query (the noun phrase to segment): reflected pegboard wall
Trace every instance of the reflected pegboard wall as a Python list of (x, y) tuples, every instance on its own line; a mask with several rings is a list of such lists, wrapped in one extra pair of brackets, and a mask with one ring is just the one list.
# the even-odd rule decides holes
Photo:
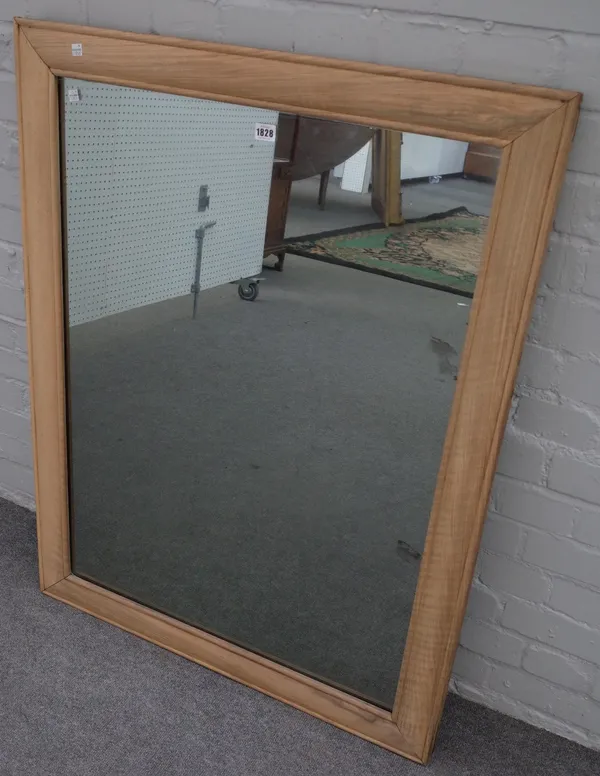
[[(206, 289), (256, 274), (261, 268), (275, 143), (254, 139), (255, 123), (277, 124), (277, 112), (72, 79), (64, 79), (64, 119), (68, 258), (69, 320), (71, 326), (125, 310), (189, 293), (194, 277), (197, 249), (196, 228), (214, 220), (217, 224), (205, 232), (199, 288)], [(200, 186), (208, 186), (209, 207), (201, 213), (198, 208)]]
[(371, 176), (371, 140), (367, 144), (357, 151), (354, 155), (344, 162), (341, 185), (341, 189), (359, 193), (367, 193)]

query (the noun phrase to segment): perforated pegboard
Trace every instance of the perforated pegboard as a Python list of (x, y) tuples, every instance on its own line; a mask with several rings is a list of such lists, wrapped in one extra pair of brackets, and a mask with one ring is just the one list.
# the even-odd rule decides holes
[[(254, 139), (255, 123), (277, 124), (277, 112), (72, 79), (64, 79), (64, 116), (69, 318), (73, 325), (150, 303), (189, 293), (194, 277), (197, 249), (196, 228), (212, 220), (217, 224), (205, 233), (202, 255), (200, 289), (206, 289), (258, 273), (261, 268), (275, 143)], [(199, 192), (202, 185), (208, 186), (209, 206), (203, 213), (198, 210)], [(78, 89), (79, 101), (69, 102), (69, 90)]]

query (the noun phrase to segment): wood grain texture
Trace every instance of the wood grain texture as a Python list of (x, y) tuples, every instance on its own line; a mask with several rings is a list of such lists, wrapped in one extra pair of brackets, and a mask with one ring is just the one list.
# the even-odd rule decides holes
[(58, 106), (56, 80), (23, 35), (19, 27), (15, 25), (15, 50), (17, 59), (23, 236), (33, 446), (34, 452), (40, 579), (42, 589), (57, 582), (70, 572), (67, 497), (66, 428), (64, 377), (60, 181), (59, 177)]
[(53, 31), (64, 31), (123, 40), (132, 40), (174, 47), (217, 51), (245, 56), (272, 59), (288, 62), (311, 64), (339, 69), (367, 72), (379, 75), (386, 75), (467, 87), (489, 91), (508, 92), (523, 95), (563, 101), (569, 101), (577, 96), (577, 92), (533, 85), (512, 83), (468, 76), (451, 74), (341, 59), (334, 59), (298, 53), (260, 49), (249, 47), (151, 34), (143, 34), (111, 29), (24, 18), (17, 18), (16, 22), (25, 29), (43, 29)]
[(379, 219), (385, 226), (402, 224), (404, 220), (402, 215), (401, 198), (401, 181), (400, 177), (402, 133), (391, 130), (379, 130), (373, 135), (372, 148), (372, 181), (371, 206)]
[[(245, 56), (245, 49), (224, 50), (215, 46), (192, 47), (170, 46), (138, 39), (133, 33), (125, 37), (105, 37), (80, 31), (75, 32), (29, 26), (24, 28), (26, 36), (53, 73), (230, 102), (357, 123), (498, 145), (506, 145), (561, 105), (561, 100), (521, 94), (513, 91), (488, 91), (459, 84), (415, 79), (395, 74), (375, 74), (368, 71), (335, 67), (335, 59), (309, 63), (275, 57), (275, 51), (269, 57)], [(83, 57), (73, 57), (70, 46), (75, 42), (83, 44)]]
[[(493, 473), (549, 230), (579, 109), (579, 96), (566, 92), (364, 64), (26, 20), (20, 20), (15, 29), (17, 59), (25, 264), (41, 586), (48, 594), (367, 739), (422, 763), (428, 760), (437, 731), (471, 581)], [(476, 290), (439, 475), (394, 710), (391, 714), (349, 695), (70, 575), (67, 475), (64, 338), (57, 88), (55, 75), (65, 75), (196, 96), (201, 96), (401, 130), (423, 132), (504, 147), (482, 267)], [(71, 42), (83, 43), (84, 57), (71, 57)]]
[(74, 576), (70, 576), (45, 590), (47, 594), (167, 649), (313, 715), (393, 751), (418, 761), (417, 756), (410, 750), (410, 743), (403, 739), (389, 712), (246, 650), (109, 591), (99, 586)]
[(491, 486), (522, 349), (566, 161), (565, 149), (570, 143), (578, 106), (577, 98), (563, 106), (504, 151), (481, 272), (476, 290), (438, 479), (393, 716), (408, 739), (423, 741), (422, 759), (426, 761), (431, 753), (445, 698), (468, 596)]

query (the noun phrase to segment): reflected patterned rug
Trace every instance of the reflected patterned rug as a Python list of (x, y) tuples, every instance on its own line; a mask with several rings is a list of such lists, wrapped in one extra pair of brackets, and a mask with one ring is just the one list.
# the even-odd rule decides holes
[(334, 263), (468, 296), (472, 296), (482, 255), (488, 217), (470, 213), (466, 208), (461, 207), (446, 212), (406, 222), (402, 225), (386, 227), (381, 224), (373, 224), (293, 238), (286, 243), (286, 252), (322, 261)]

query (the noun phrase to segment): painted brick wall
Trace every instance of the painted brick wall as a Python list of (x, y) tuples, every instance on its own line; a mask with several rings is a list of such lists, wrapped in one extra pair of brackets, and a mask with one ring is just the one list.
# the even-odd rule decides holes
[(533, 318), (497, 474), (475, 580), (455, 666), (453, 689), (467, 697), (600, 749), (600, 51), (600, 5), (592, 0), (385, 0), (375, 8), (360, 0), (332, 3), (295, 0), (129, 0), (2, 0), (0, 7), (0, 493), (27, 505), (33, 505), (19, 207), (16, 113), (10, 18), (21, 15), (312, 53), (581, 90), (585, 93), (583, 112)]

